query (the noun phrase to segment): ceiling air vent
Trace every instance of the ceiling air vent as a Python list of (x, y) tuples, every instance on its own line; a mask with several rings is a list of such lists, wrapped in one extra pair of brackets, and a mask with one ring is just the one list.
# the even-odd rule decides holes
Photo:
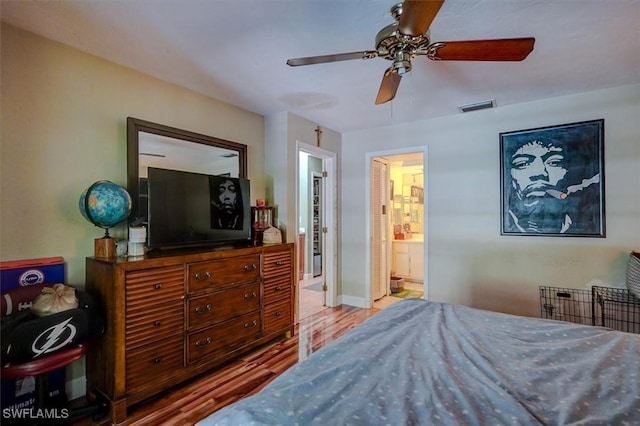
[(493, 100), (489, 100), (476, 103), (459, 106), (458, 109), (463, 113), (480, 110), (484, 109), (493, 108), (496, 106), (496, 102), (494, 98)]

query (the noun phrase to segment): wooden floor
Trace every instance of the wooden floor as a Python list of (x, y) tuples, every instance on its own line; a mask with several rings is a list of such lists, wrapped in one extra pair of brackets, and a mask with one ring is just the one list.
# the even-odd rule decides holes
[[(379, 311), (378, 309), (364, 309), (347, 306), (341, 306), (336, 308), (325, 308), (320, 311), (300, 320), (294, 337), (265, 346), (215, 372), (206, 374), (201, 377), (156, 398), (133, 407), (129, 411), (127, 420), (120, 424), (125, 426), (158, 425), (192, 425), (213, 412), (242, 398), (258, 391), (280, 374), (296, 363), (342, 335)], [(108, 425), (110, 420), (106, 418), (96, 422), (86, 419), (74, 424), (79, 426)]]
[(317, 277), (299, 281), (298, 287), (299, 289), (299, 303), (298, 308), (299, 318), (302, 319), (321, 311), (326, 308), (324, 298), (325, 297), (321, 288), (323, 281), (322, 277)]

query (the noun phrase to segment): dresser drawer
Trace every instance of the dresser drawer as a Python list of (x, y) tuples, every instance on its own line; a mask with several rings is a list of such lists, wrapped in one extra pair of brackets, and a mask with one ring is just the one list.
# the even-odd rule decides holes
[(289, 299), (291, 295), (291, 275), (281, 276), (269, 278), (265, 278), (264, 283), (264, 303), (266, 304), (285, 298)]
[(144, 310), (140, 309), (134, 313), (127, 315), (125, 324), (126, 336), (126, 344), (128, 348), (137, 347), (155, 341), (159, 341), (173, 335), (183, 334), (184, 326), (184, 302), (181, 300), (151, 306)]
[(264, 333), (265, 335), (280, 331), (283, 331), (291, 326), (292, 322), (291, 317), (291, 301), (289, 299), (264, 306)]
[(292, 270), (292, 259), (290, 251), (281, 251), (283, 252), (269, 253), (264, 255), (264, 263), (263, 270), (264, 278), (291, 274)]
[(128, 272), (126, 276), (125, 293), (127, 314), (141, 310), (145, 310), (150, 306), (154, 306), (160, 303), (171, 301), (182, 300), (184, 293), (184, 268), (181, 264), (177, 266), (153, 268), (142, 271), (136, 271)]
[(233, 288), (199, 297), (192, 298), (187, 301), (188, 323), (188, 328), (192, 329), (224, 321), (238, 315), (250, 312), (259, 309), (261, 305), (260, 290), (259, 282), (249, 285)]
[(237, 257), (197, 263), (192, 263), (187, 265), (188, 282), (188, 292), (195, 292), (207, 289), (214, 289), (218, 286), (251, 281), (260, 278), (260, 255), (248, 255)]
[(234, 319), (202, 331), (189, 335), (188, 340), (187, 355), (189, 363), (197, 361), (204, 356), (211, 358), (220, 357), (228, 353), (249, 343), (260, 336), (261, 329), (260, 312), (258, 311)]
[(127, 351), (126, 374), (127, 380), (127, 391), (130, 393), (139, 389), (155, 384), (163, 378), (168, 378), (184, 366), (184, 358), (183, 335), (168, 338), (160, 344), (150, 344), (133, 350)]

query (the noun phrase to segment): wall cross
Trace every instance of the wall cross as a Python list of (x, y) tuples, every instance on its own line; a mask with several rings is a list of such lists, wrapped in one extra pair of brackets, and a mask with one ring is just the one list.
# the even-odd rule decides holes
[(321, 127), (319, 126), (317, 126), (315, 130), (315, 131), (317, 134), (317, 147), (320, 147), (320, 140), (322, 132)]

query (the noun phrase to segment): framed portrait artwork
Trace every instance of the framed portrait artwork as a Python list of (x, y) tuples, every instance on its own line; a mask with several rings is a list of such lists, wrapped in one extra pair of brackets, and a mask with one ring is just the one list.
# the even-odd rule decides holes
[(411, 196), (413, 200), (419, 204), (424, 204), (424, 189), (420, 187), (415, 186), (411, 186)]
[(501, 218), (501, 235), (557, 236), (605, 237), (604, 135), (604, 119), (539, 128), (500, 133)]

